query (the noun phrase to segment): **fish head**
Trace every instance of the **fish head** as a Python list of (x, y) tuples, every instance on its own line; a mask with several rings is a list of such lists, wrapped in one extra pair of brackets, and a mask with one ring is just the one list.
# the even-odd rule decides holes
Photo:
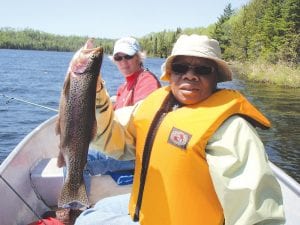
[(94, 39), (88, 39), (84, 46), (77, 51), (74, 55), (71, 61), (69, 66), (68, 71), (71, 76), (76, 77), (89, 74), (99, 74), (102, 62), (103, 56), (103, 49), (102, 47), (98, 47), (94, 48)]

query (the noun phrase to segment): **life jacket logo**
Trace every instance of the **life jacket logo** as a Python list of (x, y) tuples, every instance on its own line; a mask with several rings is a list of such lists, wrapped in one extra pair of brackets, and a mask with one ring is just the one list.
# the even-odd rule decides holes
[(169, 143), (178, 147), (185, 150), (189, 141), (191, 137), (191, 135), (183, 131), (173, 127), (170, 134), (168, 139), (168, 143)]

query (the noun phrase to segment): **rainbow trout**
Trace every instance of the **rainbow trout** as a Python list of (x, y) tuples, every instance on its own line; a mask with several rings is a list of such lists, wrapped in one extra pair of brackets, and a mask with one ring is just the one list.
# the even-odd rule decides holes
[(95, 134), (97, 128), (95, 116), (95, 108), (96, 88), (97, 80), (99, 76), (103, 55), (103, 48), (93, 48), (93, 40), (89, 39), (83, 47), (76, 52), (71, 61), (66, 75), (60, 99), (59, 112), (58, 120), (56, 126), (56, 133), (60, 135), (60, 150), (57, 162), (58, 167), (66, 166), (66, 177), (58, 201), (58, 207), (76, 209), (89, 206), (89, 203), (83, 178), (83, 171), (87, 161), (87, 156), (89, 145)]

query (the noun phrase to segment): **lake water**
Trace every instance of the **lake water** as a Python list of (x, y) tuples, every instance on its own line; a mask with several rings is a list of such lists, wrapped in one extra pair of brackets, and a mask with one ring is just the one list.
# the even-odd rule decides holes
[[(11, 97), (56, 109), (58, 108), (59, 98), (68, 64), (74, 53), (66, 52), (30, 51), (18, 50), (10, 50), (0, 49), (0, 160), (0, 164), (20, 141), (39, 124), (57, 113), (56, 112), (43, 108), (24, 103), (7, 97)], [(266, 148), (267, 153), (271, 161), (281, 168), (298, 181), (300, 183), (300, 154), (299, 150), (300, 142), (300, 89), (295, 89), (272, 87), (268, 87), (243, 81), (234, 76), (234, 81), (223, 83), (219, 86), (236, 89), (240, 91), (270, 119), (273, 125), (271, 129), (267, 131), (259, 131)], [(101, 72), (106, 83), (108, 90), (111, 95), (115, 94), (118, 86), (123, 80), (116, 67), (106, 56), (102, 66)], [(159, 58), (150, 58), (145, 60), (145, 66), (157, 75), (161, 75), (160, 67), (164, 60)]]

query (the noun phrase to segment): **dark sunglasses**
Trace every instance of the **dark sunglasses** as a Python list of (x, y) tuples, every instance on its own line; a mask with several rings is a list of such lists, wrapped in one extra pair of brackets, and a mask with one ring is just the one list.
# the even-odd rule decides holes
[(115, 61), (122, 61), (123, 59), (128, 60), (132, 59), (134, 56), (135, 55), (129, 56), (131, 55), (118, 56), (120, 55), (116, 55), (113, 57)]
[(171, 69), (174, 74), (178, 75), (182, 75), (186, 74), (189, 70), (192, 70), (194, 74), (198, 76), (207, 75), (211, 74), (214, 70), (214, 68), (209, 66), (193, 66), (188, 64), (184, 64), (174, 63), (172, 64), (171, 65)]

